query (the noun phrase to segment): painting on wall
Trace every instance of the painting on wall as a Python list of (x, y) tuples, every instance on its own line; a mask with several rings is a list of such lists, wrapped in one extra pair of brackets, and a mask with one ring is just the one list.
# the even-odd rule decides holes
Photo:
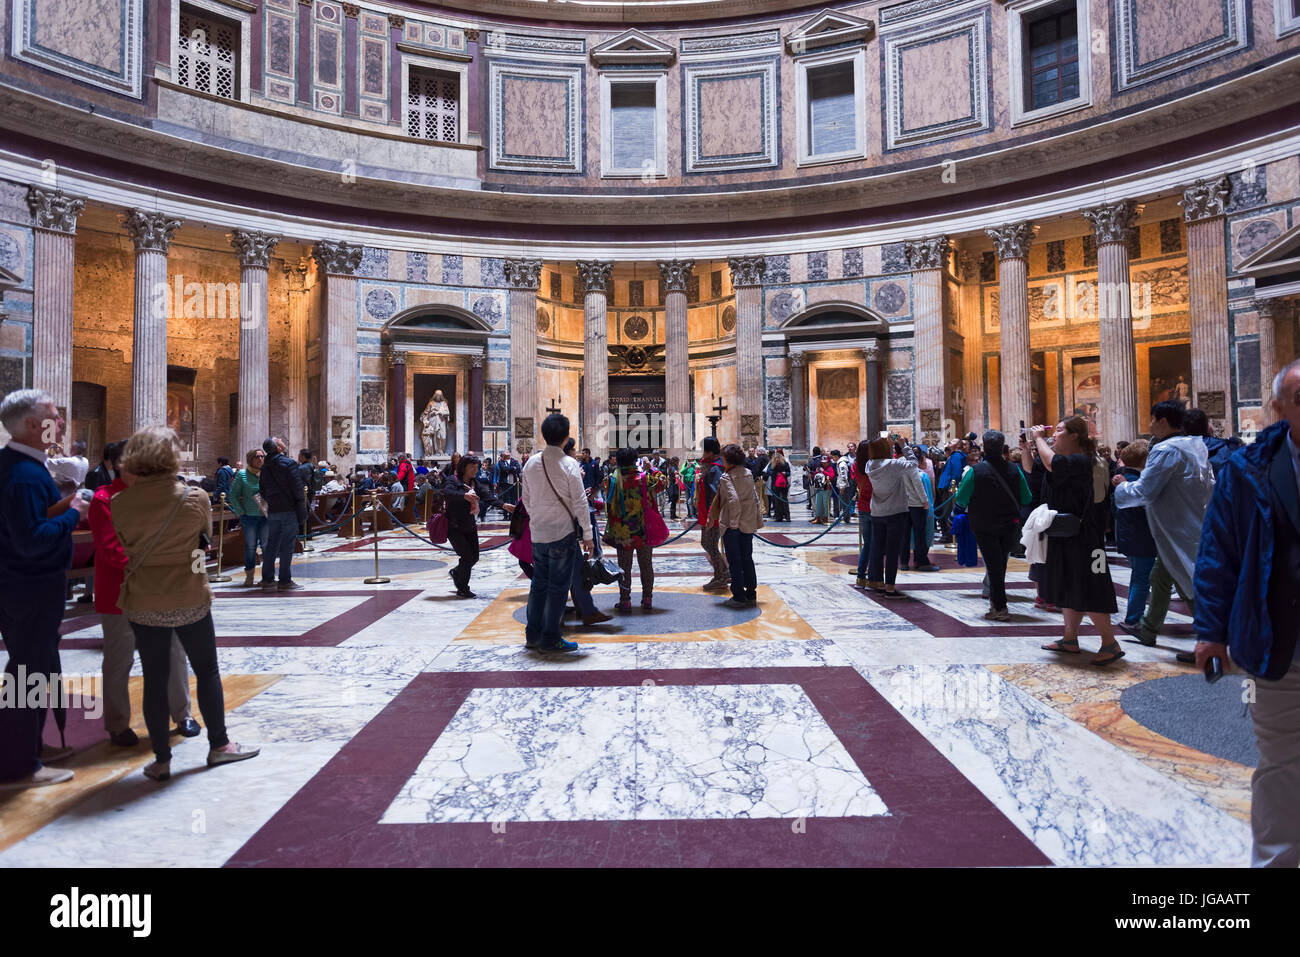
[(1042, 352), (1033, 352), (1031, 356), (1031, 405), (1033, 421), (1025, 425), (1045, 425), (1052, 421), (1049, 417), (1046, 374), (1046, 354)]
[(167, 389), (167, 405), (166, 420), (167, 426), (175, 431), (179, 440), (179, 448), (182, 458), (192, 459), (195, 451), (195, 419), (193, 386), (176, 383), (169, 383)]
[(1095, 421), (1098, 415), (1101, 398), (1100, 356), (1073, 357), (1072, 365), (1073, 401), (1071, 414), (1086, 416)]
[(1186, 407), (1191, 407), (1193, 395), (1191, 381), (1191, 355), (1190, 342), (1172, 345), (1153, 346), (1148, 352), (1148, 366), (1150, 389), (1148, 409), (1159, 402), (1172, 399), (1183, 402)]

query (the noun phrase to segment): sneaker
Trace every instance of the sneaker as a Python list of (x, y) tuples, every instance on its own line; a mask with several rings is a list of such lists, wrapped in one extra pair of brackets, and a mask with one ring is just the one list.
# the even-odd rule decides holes
[(712, 590), (729, 589), (730, 585), (729, 578), (721, 579), (715, 578), (701, 586), (705, 590)]
[(278, 591), (286, 591), (301, 590), (307, 587), (293, 580), (283, 581), (278, 583)]
[(549, 644), (546, 643), (540, 644), (536, 650), (543, 654), (575, 652), (580, 647), (574, 642), (568, 642), (561, 639), (557, 642)]
[(123, 731), (110, 736), (110, 742), (114, 747), (123, 748), (135, 748), (139, 746), (139, 737), (133, 729), (128, 728)]
[(69, 758), (74, 754), (74, 749), (68, 746), (54, 747), (48, 745), (42, 744), (40, 755), (40, 759), (42, 763), (51, 763)]
[(277, 583), (273, 580), (264, 580), (258, 584), (260, 588), (263, 592), (275, 592), (277, 589)]
[(220, 749), (214, 749), (209, 751), (207, 762), (208, 767), (251, 759), (260, 753), (260, 749), (245, 750), (238, 744), (232, 742)]
[(883, 591), (885, 587), (884, 581), (877, 581), (867, 580), (865, 586), (867, 588), (876, 591)]
[(170, 780), (170, 761), (163, 762), (155, 760), (145, 767), (143, 770), (144, 775), (152, 780), (163, 782)]
[(732, 597), (722, 602), (721, 601), (721, 606), (733, 609), (741, 609), (751, 607), (751, 604), (743, 600)]
[(22, 790), (62, 783), (74, 778), (74, 772), (70, 770), (43, 767), (32, 774), (13, 782), (0, 783), (0, 792)]

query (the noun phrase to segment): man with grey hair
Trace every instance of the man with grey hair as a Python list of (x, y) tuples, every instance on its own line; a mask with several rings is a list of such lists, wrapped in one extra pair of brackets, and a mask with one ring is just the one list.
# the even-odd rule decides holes
[(42, 767), (42, 758), (54, 761), (71, 755), (69, 748), (41, 750), (47, 700), (32, 708), (28, 691), (59, 680), (59, 627), (63, 617), (66, 576), (73, 555), (72, 531), (90, 504), (75, 492), (63, 497), (47, 469), (45, 448), (59, 438), (65, 424), (50, 394), (37, 390), (23, 390), (8, 394), (0, 404), (0, 422), (11, 438), (0, 452), (0, 631), (9, 657), (2, 680), (9, 686), (0, 695), (0, 792), (57, 784), (74, 776), (71, 771)]
[(1229, 659), (1251, 675), (1251, 711), (1260, 759), (1252, 778), (1253, 866), (1300, 867), (1300, 676), (1296, 651), (1300, 636), (1300, 441), (1300, 360), (1294, 360), (1274, 379), (1272, 408), (1279, 420), (1260, 433), (1254, 443), (1232, 454), (1220, 474), (1205, 519), (1194, 573), (1196, 662), (1203, 670), (1213, 658), (1226, 667)]

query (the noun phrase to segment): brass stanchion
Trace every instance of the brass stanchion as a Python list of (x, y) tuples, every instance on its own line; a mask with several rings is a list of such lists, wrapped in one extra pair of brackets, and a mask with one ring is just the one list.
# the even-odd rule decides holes
[(219, 498), (219, 506), (217, 522), (218, 554), (216, 573), (208, 575), (208, 582), (213, 583), (228, 582), (232, 580), (231, 576), (222, 575), (224, 543), (224, 528), (225, 512), (227, 508), (226, 499), (226, 492), (221, 492)]
[(304, 519), (303, 528), (303, 551), (306, 552), (314, 551), (314, 548), (310, 545), (309, 534), (310, 509), (308, 499), (308, 486), (303, 486), (304, 496), (304, 501), (309, 505), (305, 510), (308, 517)]
[(379, 538), (378, 519), (378, 490), (371, 490), (372, 525), (374, 554), (375, 573), (373, 577), (364, 579), (364, 583), (373, 584), (388, 583), (391, 579), (379, 575), (379, 555), (378, 542)]

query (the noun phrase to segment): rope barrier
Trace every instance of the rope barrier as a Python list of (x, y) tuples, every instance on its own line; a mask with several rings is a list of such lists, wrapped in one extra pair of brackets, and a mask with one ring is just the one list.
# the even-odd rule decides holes
[[(426, 537), (419, 534), (411, 528), (389, 509), (385, 503), (378, 503), (400, 527), (414, 537), (436, 549), (455, 552), (454, 548), (434, 543)], [(510, 543), (508, 541), (480, 549), (480, 553), (504, 547)]]

